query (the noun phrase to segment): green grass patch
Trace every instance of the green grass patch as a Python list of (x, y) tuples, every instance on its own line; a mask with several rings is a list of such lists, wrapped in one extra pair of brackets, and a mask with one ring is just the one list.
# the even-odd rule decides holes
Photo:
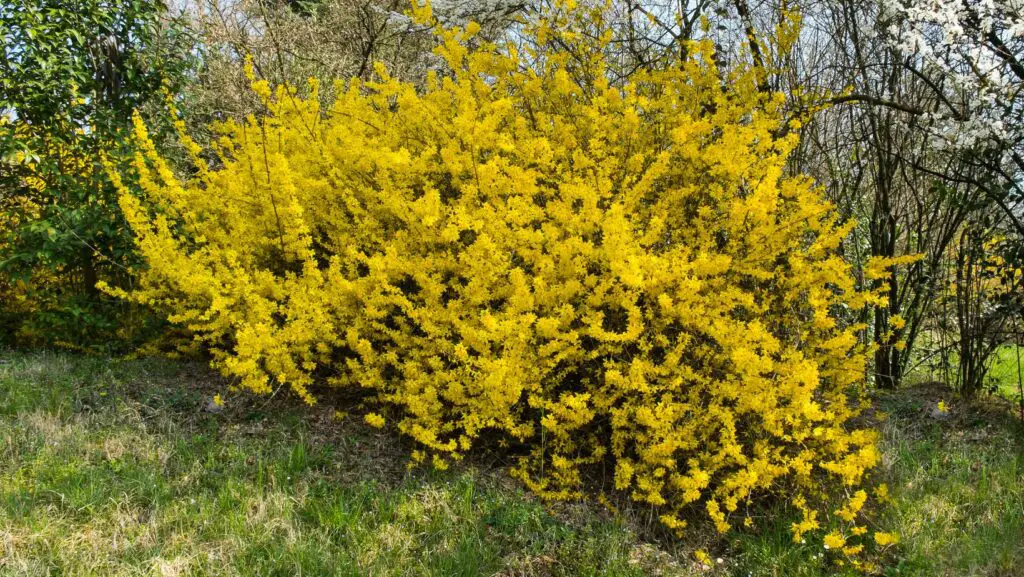
[(279, 402), (263, 408), (261, 399), (215, 415), (199, 411), (216, 387), (209, 373), (191, 365), (157, 361), (123, 362), (49, 354), (4, 355), (0, 379), (0, 575), (438, 575), (642, 575), (667, 570), (674, 561), (654, 555), (628, 528), (604, 515), (579, 516), (571, 522), (556, 517), (504, 476), (467, 467), (448, 473), (405, 471), (406, 458), (390, 446), (396, 439), (354, 423), (322, 424), (326, 409), (314, 413)]
[[(330, 405), (309, 409), (281, 399), (228, 398), (224, 413), (213, 414), (200, 410), (224, 384), (202, 366), (159, 360), (119, 361), (63, 355), (0, 353), (0, 575), (438, 575), (638, 576), (647, 575), (827, 576), (842, 573), (816, 545), (792, 543), (789, 511), (762, 511), (757, 532), (737, 533), (717, 542), (700, 530), (681, 541), (664, 536), (651, 511), (624, 502), (616, 516), (591, 501), (546, 507), (510, 480), (499, 465), (468, 464), (443, 473), (406, 468), (409, 447), (393, 434), (364, 427), (355, 416), (338, 421)], [(878, 400), (890, 417), (883, 422), (885, 462), (878, 475), (891, 487), (892, 503), (872, 514), (877, 527), (900, 533), (901, 543), (873, 562), (874, 573), (889, 575), (1015, 575), (1024, 564), (1024, 462), (1019, 427), (1004, 409), (958, 405), (946, 392), (913, 390)], [(692, 551), (704, 547), (722, 561), (709, 569), (694, 564)], [(929, 408), (945, 394), (952, 417), (941, 421), (928, 417)]]
[(986, 379), (996, 394), (1005, 398), (1015, 405), (1019, 407), (1021, 402), (1021, 383), (1024, 378), (1024, 348), (1013, 345), (1003, 345), (998, 348), (993, 355)]
[[(1010, 406), (999, 399), (982, 399), (972, 404), (959, 402), (949, 390), (921, 387), (885, 397), (880, 402), (891, 416), (883, 426), (885, 457), (883, 474), (892, 490), (893, 503), (882, 512), (880, 523), (899, 533), (904, 542), (885, 573), (894, 575), (961, 576), (988, 575), (1024, 575), (1024, 439), (1021, 425), (1012, 415)], [(940, 398), (950, 407), (947, 419), (926, 417)]]

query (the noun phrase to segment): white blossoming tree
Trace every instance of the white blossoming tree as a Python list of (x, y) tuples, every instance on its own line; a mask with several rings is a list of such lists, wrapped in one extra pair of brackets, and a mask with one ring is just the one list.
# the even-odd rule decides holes
[[(930, 89), (934, 106), (916, 112), (922, 128), (928, 132), (936, 154), (954, 160), (958, 169), (937, 176), (964, 183), (983, 191), (990, 206), (997, 211), (977, 211), (960, 234), (950, 299), (957, 327), (958, 379), (962, 392), (969, 395), (980, 389), (987, 357), (1007, 338), (1004, 328), (1019, 321), (1022, 303), (1014, 282), (1005, 283), (1005, 271), (1017, 271), (1024, 260), (1024, 142), (1024, 0), (883, 0), (882, 10), (888, 24), (884, 36), (904, 60), (904, 66)], [(1001, 254), (990, 254), (997, 245)], [(984, 273), (972, 276), (975, 269)]]
[(1024, 234), (1022, 202), (1024, 198), (1024, 0), (884, 0), (889, 19), (888, 38), (906, 59), (906, 65), (932, 88), (941, 106), (933, 111), (922, 111), (923, 120), (940, 148), (960, 153), (984, 168), (986, 179), (976, 183), (987, 188), (1018, 232)]

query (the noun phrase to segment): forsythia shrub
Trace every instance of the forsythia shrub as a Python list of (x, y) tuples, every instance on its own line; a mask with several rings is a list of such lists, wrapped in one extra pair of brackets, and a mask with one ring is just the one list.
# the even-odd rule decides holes
[[(470, 45), (476, 28), (438, 30), (440, 54), (450, 71), (430, 75), (422, 87), (390, 78), (380, 66), (378, 81), (340, 83), (332, 108), (321, 111), (315, 81), (305, 99), (293, 88), (252, 79), (267, 114), (219, 126), (218, 163), (210, 167), (185, 136), (198, 168), (193, 178), (181, 181), (155, 152), (140, 121), (136, 127), (143, 149), (135, 163), (141, 198), (125, 189), (120, 200), (148, 264), (137, 291), (122, 295), (163, 309), (210, 350), (219, 369), (256, 394), (287, 386), (312, 405), (314, 383), (369, 390), (379, 404), (365, 420), (376, 427), (391, 423), (420, 444), (414, 456), (443, 468), (486, 438), (519, 447), (518, 476), (546, 498), (569, 498), (580, 492), (586, 467), (613, 463), (616, 487), (662, 509), (664, 524), (681, 530), (686, 509), (700, 506), (723, 532), (752, 498), (773, 493), (787, 496), (803, 513), (794, 536), (818, 527), (822, 489), (847, 486), (852, 500), (828, 516), (852, 524), (865, 499), (857, 487), (878, 458), (874, 432), (851, 427), (866, 358), (851, 327), (836, 318), (877, 298), (857, 290), (849, 266), (833, 251), (848, 231), (807, 178), (785, 175), (785, 163), (798, 140), (783, 117), (781, 96), (760, 90), (762, 70), (717, 68), (710, 43), (694, 43), (688, 58), (669, 70), (643, 72), (621, 85), (609, 84), (601, 51), (610, 38), (602, 11), (561, 6), (525, 27), (526, 45)], [(417, 18), (430, 19), (427, 7), (417, 9)], [(868, 272), (884, 276), (884, 262)]]

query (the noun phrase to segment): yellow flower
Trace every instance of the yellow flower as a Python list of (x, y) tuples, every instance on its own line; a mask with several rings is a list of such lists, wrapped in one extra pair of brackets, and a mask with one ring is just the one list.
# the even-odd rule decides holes
[(377, 413), (369, 413), (364, 416), (364, 421), (369, 425), (376, 428), (383, 428), (385, 425), (385, 418)]
[(845, 546), (846, 542), (845, 538), (840, 534), (836, 532), (832, 532), (825, 536), (823, 541), (825, 549), (833, 549), (838, 550)]
[(843, 548), (843, 554), (847, 556), (854, 556), (860, 554), (864, 549), (864, 545), (858, 544), (859, 545), (848, 546)]
[(861, 510), (867, 499), (867, 493), (863, 490), (858, 490), (847, 502), (846, 506), (836, 511), (837, 515), (844, 520), (849, 522), (854, 520), (858, 512)]
[(224, 405), (224, 401), (220, 394), (218, 393), (219, 394), (215, 394), (212, 400), (214, 405), (218, 407), (223, 407)]
[(875, 532), (873, 536), (875, 541), (879, 546), (884, 547), (897, 543), (898, 543), (899, 539), (897, 533)]

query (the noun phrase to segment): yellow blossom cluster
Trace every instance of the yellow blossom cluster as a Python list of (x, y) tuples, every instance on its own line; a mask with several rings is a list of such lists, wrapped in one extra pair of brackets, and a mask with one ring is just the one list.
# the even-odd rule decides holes
[[(65, 231), (57, 229), (55, 223), (44, 221), (47, 205), (53, 200), (47, 200), (48, 182), (54, 178), (51, 165), (60, 167), (61, 173), (87, 179), (94, 174), (93, 163), (89, 157), (58, 139), (52, 138), (31, 123), (2, 116), (0, 120), (0, 131), (8, 131), (17, 140), (33, 141), (39, 148), (36, 152), (16, 151), (0, 159), (0, 169), (18, 177), (14, 189), (0, 192), (0, 264), (18, 263), (27, 255), (17, 253), (22, 249), (18, 236), (37, 236), (53, 242)], [(16, 266), (18, 274), (0, 273), (0, 321), (7, 323), (9, 319), (54, 307), (55, 295), (66, 290), (75, 282), (68, 277), (59, 259), (38, 258), (39, 254), (31, 256), (38, 264), (31, 268)], [(38, 341), (38, 330), (18, 322), (10, 322), (9, 326), (0, 327), (0, 337), (8, 329), (17, 325), (14, 330), (23, 342)], [(83, 129), (75, 129), (78, 134), (84, 133)]]
[[(5, 274), (0, 274), (0, 322), (7, 322), (7, 316), (15, 317), (33, 312), (45, 305), (35, 288), (41, 286), (59, 286), (61, 279), (58, 271), (39, 268), (30, 275), (15, 277)], [(0, 260), (11, 257), (11, 253), (16, 247), (15, 237), (20, 228), (37, 219), (40, 213), (40, 205), (34, 200), (20, 195), (0, 196)], [(42, 180), (33, 175), (34, 163), (26, 159), (22, 153), (16, 153), (11, 161), (29, 169), (24, 184), (36, 191), (42, 186)], [(57, 232), (50, 228), (39, 227), (41, 233), (52, 236)], [(0, 327), (0, 337), (10, 327)], [(0, 119), (0, 129), (5, 128), (5, 119)]]
[[(315, 81), (304, 99), (295, 88), (251, 78), (266, 113), (218, 126), (217, 163), (206, 164), (185, 137), (198, 169), (181, 180), (157, 154), (141, 122), (136, 122), (141, 148), (132, 177), (144, 194), (124, 190), (120, 201), (148, 265), (135, 292), (121, 295), (159, 308), (212, 352), (216, 365), (253, 393), (268, 393), (285, 385), (312, 405), (317, 385), (366, 390), (375, 411), (364, 418), (372, 426), (392, 425), (418, 443), (415, 458), (443, 467), (486, 439), (519, 448), (515, 474), (545, 498), (569, 498), (580, 494), (588, 468), (611, 464), (617, 489), (659, 508), (665, 525), (682, 531), (688, 511), (704, 511), (722, 532), (744, 516), (738, 510), (753, 499), (772, 493), (788, 496), (805, 512), (799, 532), (816, 529), (822, 487), (857, 487), (878, 458), (874, 433), (853, 426), (866, 358), (853, 326), (842, 323), (840, 311), (863, 308), (879, 296), (857, 290), (849, 265), (834, 251), (853, 224), (843, 224), (807, 178), (787, 174), (786, 161), (798, 140), (784, 119), (782, 96), (764, 91), (759, 69), (718, 67), (711, 42), (695, 42), (678, 66), (640, 73), (617, 85), (608, 80), (603, 49), (612, 35), (602, 10), (559, 5), (525, 25), (515, 44), (476, 43), (477, 26), (438, 30), (438, 54), (448, 65), (419, 86), (392, 78), (379, 65), (375, 82), (339, 81), (334, 105), (321, 110)], [(415, 11), (419, 21), (431, 21), (428, 5)]]
[[(5, 254), (10, 250), (9, 239), (23, 222), (22, 214), (33, 214), (36, 210), (35, 206), (21, 199), (12, 199), (0, 198), (0, 255)], [(6, 275), (0, 275), (0, 315), (24, 313), (35, 307), (29, 295), (30, 285), (23, 280), (12, 280)]]

